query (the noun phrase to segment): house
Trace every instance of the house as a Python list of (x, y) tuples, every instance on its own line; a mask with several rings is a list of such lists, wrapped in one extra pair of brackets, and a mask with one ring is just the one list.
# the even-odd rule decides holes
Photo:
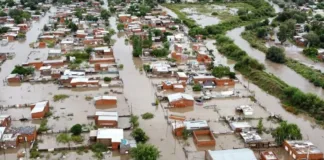
[(203, 51), (198, 51), (198, 53), (196, 57), (196, 58), (198, 62), (206, 65), (211, 63), (212, 62), (212, 58), (208, 55), (209, 54)]
[(219, 150), (214, 150), (216, 151), (209, 150), (205, 151), (205, 160), (257, 160), (257, 159), (254, 154), (254, 153), (251, 149), (245, 148), (241, 149), (237, 149)]
[[(216, 141), (214, 136), (212, 132), (209, 130), (195, 130), (194, 132), (193, 130), (193, 135), (194, 143), (199, 147), (210, 146), (214, 146), (216, 145)], [(200, 137), (204, 137), (205, 138), (200, 138)]]
[(34, 104), (31, 104), (30, 109), (31, 107), (31, 117), (34, 119), (40, 119), (45, 117), (46, 113), (50, 112), (49, 111), (49, 101), (41, 101), (43, 102), (38, 102)]
[(279, 160), (275, 154), (274, 152), (270, 151), (262, 151), (260, 154), (260, 160)]
[(186, 82), (187, 81), (189, 77), (187, 76), (185, 72), (176, 72), (175, 75), (177, 79), (177, 80), (181, 81), (185, 81)]
[(118, 126), (118, 113), (116, 112), (109, 112), (97, 111), (95, 114), (95, 122), (97, 126), (102, 127), (117, 128)]
[(169, 105), (173, 107), (183, 107), (194, 106), (194, 98), (190, 95), (182, 93), (176, 93), (174, 94), (168, 95), (167, 98), (169, 102)]
[(231, 122), (230, 125), (231, 129), (235, 132), (249, 131), (252, 127), (248, 122)]
[(16, 33), (7, 33), (2, 36), (9, 41), (9, 42), (14, 41), (17, 37), (18, 34)]
[(22, 80), (21, 76), (17, 74), (10, 74), (10, 75), (6, 77), (7, 82), (10, 83), (20, 83)]
[(94, 97), (95, 105), (116, 105), (117, 103), (117, 97), (115, 96), (97, 96), (99, 97)]
[(11, 124), (11, 116), (9, 115), (0, 115), (0, 127), (5, 127), (6, 128), (10, 126)]
[(120, 146), (122, 139), (124, 139), (124, 136), (123, 129), (102, 128), (101, 128), (97, 129), (99, 130), (94, 130), (90, 131), (90, 138), (91, 140), (95, 140), (97, 143), (101, 143), (107, 146), (112, 148), (112, 150), (117, 150)]
[(10, 128), (10, 132), (14, 134), (15, 135), (17, 135), (17, 144), (22, 143), (26, 143), (24, 142), (30, 143), (36, 140), (37, 136), (37, 132), (36, 127), (30, 126), (22, 126), (24, 127), (19, 127), (15, 128), (15, 127)]
[(173, 90), (175, 92), (184, 92), (185, 90), (185, 86), (186, 86), (185, 82), (175, 82), (167, 81), (163, 81), (162, 84), (162, 89), (165, 90)]
[(187, 131), (192, 132), (196, 130), (210, 130), (210, 128), (206, 120), (197, 120), (195, 121), (176, 121), (171, 123), (173, 133), (177, 136), (181, 136), (184, 129), (185, 127)]
[(224, 77), (220, 78), (215, 78), (215, 80), (214, 81), (217, 86), (231, 86), (235, 85), (235, 81), (232, 79), (228, 77)]
[(169, 73), (169, 69), (172, 67), (170, 65), (164, 62), (157, 62), (150, 64), (150, 68), (154, 74), (167, 74)]
[(241, 105), (237, 107), (236, 110), (243, 112), (244, 116), (249, 116), (253, 115), (253, 108), (249, 105)]
[(132, 148), (136, 148), (137, 146), (136, 142), (137, 141), (133, 140), (122, 139), (120, 146), (120, 154), (128, 154)]
[(123, 23), (127, 22), (131, 22), (131, 15), (129, 14), (119, 14), (118, 17), (119, 17), (119, 21)]
[(262, 141), (262, 139), (259, 134), (255, 131), (244, 131), (240, 132), (240, 134), (243, 139), (245, 143), (258, 142)]
[(61, 49), (50, 49), (48, 53), (48, 57), (59, 57), (63, 54), (62, 53)]
[(99, 81), (97, 80), (90, 80), (89, 78), (83, 77), (79, 77), (77, 78), (73, 78), (70, 82), (71, 87), (99, 87)]
[(56, 69), (52, 69), (51, 72), (51, 78), (54, 79), (59, 79), (61, 76), (60, 70)]
[(5, 146), (8, 148), (6, 149), (11, 148), (16, 148), (18, 144), (17, 140), (17, 136), (13, 135), (15, 134), (10, 133), (6, 133), (8, 129), (5, 127), (0, 127), (0, 133), (1, 143), (1, 147), (2, 149), (4, 145)]
[(88, 34), (83, 30), (77, 30), (76, 35), (77, 38), (85, 38)]
[(93, 48), (93, 51), (97, 53), (95, 54), (102, 55), (112, 55), (113, 57), (113, 50), (107, 46), (103, 46), (105, 47), (97, 47)]
[(289, 154), (293, 159), (298, 160), (308, 159), (309, 160), (322, 160), (323, 158), (323, 152), (320, 151), (313, 143), (309, 141), (297, 140), (285, 140), (283, 143), (284, 148)]
[(52, 73), (51, 68), (51, 66), (43, 66), (38, 70), (40, 70), (40, 74), (43, 76), (51, 76), (51, 71)]

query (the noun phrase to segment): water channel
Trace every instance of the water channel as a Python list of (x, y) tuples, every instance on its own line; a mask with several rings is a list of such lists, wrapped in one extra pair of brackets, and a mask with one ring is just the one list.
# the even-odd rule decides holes
[[(324, 130), (320, 127), (315, 125), (312, 119), (306, 116), (298, 115), (297, 116), (286, 111), (282, 106), (279, 99), (267, 93), (254, 84), (252, 84), (245, 78), (239, 74), (237, 76), (241, 83), (249, 87), (250, 90), (255, 93), (255, 98), (259, 101), (262, 106), (265, 106), (268, 111), (275, 114), (280, 114), (283, 118), (283, 119), (289, 121), (287, 122), (298, 124), (302, 132), (304, 139), (311, 141), (322, 150), (324, 150), (324, 143), (322, 143), (324, 140)], [(244, 27), (238, 27), (228, 32), (227, 34), (240, 48), (244, 50), (252, 57), (265, 64), (267, 71), (274, 74), (283, 80), (288, 81), (288, 84), (293, 85), (297, 87), (302, 89), (303, 91), (315, 93), (323, 98), (323, 93), (322, 89), (315, 87), (302, 77), (287, 67), (283, 65), (279, 65), (265, 60), (265, 54), (251, 47), (248, 42), (243, 39), (240, 35), (244, 31)], [(214, 46), (215, 40), (206, 40), (205, 43), (208, 48), (214, 50), (215, 60), (221, 62), (221, 64), (228, 66), (232, 69), (234, 65), (234, 61), (229, 60), (218, 52), (215, 45)], [(278, 5), (273, 4), (269, 2), (274, 8), (276, 13), (283, 11), (281, 10)], [(170, 14), (171, 10), (165, 9), (169, 15), (175, 15), (174, 13)]]

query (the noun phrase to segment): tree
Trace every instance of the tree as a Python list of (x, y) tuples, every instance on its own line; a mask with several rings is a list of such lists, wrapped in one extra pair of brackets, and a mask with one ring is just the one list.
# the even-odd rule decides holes
[(110, 16), (110, 14), (108, 10), (104, 9), (102, 9), (100, 13), (100, 17), (105, 20), (109, 20), (108, 19)]
[(82, 126), (79, 124), (75, 124), (77, 125), (72, 126), (70, 130), (70, 133), (71, 131), (73, 135), (80, 135), (82, 131)]
[(264, 126), (263, 125), (262, 120), (261, 118), (258, 122), (257, 128), (257, 132), (258, 134), (262, 134)]
[(170, 46), (170, 43), (167, 41), (163, 43), (163, 46), (164, 48), (169, 50)]
[(318, 50), (315, 48), (309, 47), (311, 48), (306, 48), (303, 50), (303, 54), (305, 54), (307, 56), (317, 56), (318, 54)]
[(8, 14), (2, 11), (0, 11), (0, 17), (8, 16), (6, 15)]
[(87, 47), (85, 50), (86, 53), (89, 54), (93, 51), (93, 48), (91, 47)]
[(23, 33), (18, 33), (17, 38), (21, 39), (25, 39), (26, 37), (27, 36)]
[(140, 143), (145, 143), (149, 138), (144, 131), (140, 128), (137, 128), (133, 130), (131, 134), (131, 136), (135, 139), (137, 143), (142, 142)]
[(1, 27), (0, 30), (0, 34), (6, 33), (10, 28), (8, 27)]
[(155, 49), (150, 53), (153, 55), (157, 57), (164, 57), (168, 55), (169, 54), (169, 50), (164, 48), (160, 49)]
[(98, 20), (98, 18), (92, 15), (88, 14), (88, 16), (87, 14), (85, 19), (88, 21), (92, 21), (97, 22)]
[(111, 38), (109, 34), (105, 34), (107, 35), (104, 35), (103, 40), (104, 38), (105, 43), (110, 44), (111, 40)]
[(155, 146), (148, 144), (143, 144), (139, 143), (141, 144), (137, 144), (137, 147), (131, 149), (130, 153), (131, 157), (135, 159), (136, 160), (157, 160), (160, 156), (160, 152)]
[(202, 86), (199, 84), (194, 84), (192, 88), (194, 92), (195, 91), (201, 91), (202, 90)]
[(49, 29), (47, 25), (45, 24), (43, 28), (44, 31), (48, 31)]
[(68, 28), (70, 28), (72, 32), (76, 32), (78, 30), (78, 26), (74, 23), (70, 21), (68, 23)]
[(212, 75), (218, 78), (226, 77), (227, 76), (231, 78), (235, 78), (235, 73), (230, 71), (230, 68), (226, 66), (221, 66), (223, 65), (215, 67), (214, 67), (212, 71)]
[(281, 125), (277, 127), (272, 134), (273, 138), (274, 137), (277, 144), (280, 145), (282, 144), (284, 140), (300, 140), (302, 139), (302, 135), (299, 128), (296, 124), (290, 124), (285, 121), (284, 121), (279, 124)]
[(282, 45), (287, 39), (288, 37), (288, 29), (287, 25), (283, 24), (281, 26), (280, 24), (279, 31), (277, 34), (278, 38)]
[(124, 24), (120, 23), (118, 23), (117, 27), (118, 31), (120, 31), (124, 29)]
[(135, 57), (139, 57), (142, 53), (142, 42), (140, 37), (138, 36), (134, 36), (132, 37), (133, 47), (133, 56)]
[(25, 68), (21, 66), (15, 66), (14, 70), (10, 73), (15, 74), (17, 74), (27, 76), (25, 75), (30, 75), (34, 73), (34, 68), (29, 67)]
[(286, 60), (285, 55), (283, 49), (273, 46), (269, 48), (266, 54), (266, 58), (274, 62), (279, 63), (284, 63)]
[(315, 32), (312, 31), (308, 33), (305, 37), (307, 40), (309, 44), (309, 46), (315, 47), (319, 46), (320, 42), (320, 38), (319, 37)]
[(259, 28), (257, 30), (257, 37), (260, 38), (265, 38), (266, 37), (268, 33), (267, 34), (267, 29), (263, 27)]
[(104, 81), (107, 82), (109, 82), (113, 79), (109, 77), (108, 77), (104, 77)]

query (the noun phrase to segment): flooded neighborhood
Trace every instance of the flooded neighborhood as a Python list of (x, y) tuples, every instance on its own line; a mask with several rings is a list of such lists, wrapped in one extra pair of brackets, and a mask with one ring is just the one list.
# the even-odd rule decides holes
[(324, 2), (313, 0), (304, 1), (286, 0), (234, 0), (197, 1), (111, 0), (2, 0), (0, 6), (0, 160), (18, 160), (41, 159), (48, 160), (67, 159), (90, 160), (95, 159), (132, 160), (261, 160), (324, 160), (324, 35), (323, 16)]

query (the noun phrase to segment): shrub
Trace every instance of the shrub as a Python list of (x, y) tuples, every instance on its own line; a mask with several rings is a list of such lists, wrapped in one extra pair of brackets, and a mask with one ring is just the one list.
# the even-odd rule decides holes
[(132, 123), (133, 128), (135, 128), (139, 126), (139, 122), (138, 121), (139, 117), (134, 115), (131, 115), (130, 120), (131, 125)]
[(82, 143), (84, 140), (83, 136), (79, 135), (72, 135), (71, 138), (72, 141), (76, 143)]
[(132, 131), (131, 135), (136, 141), (138, 143), (145, 143), (149, 138), (144, 131), (140, 128), (136, 128)]
[(104, 144), (100, 143), (96, 143), (92, 145), (91, 146), (91, 150), (96, 153), (99, 152), (97, 153), (101, 152), (99, 153), (103, 152), (106, 152), (108, 149)]
[(72, 132), (73, 135), (80, 135), (82, 131), (82, 126), (79, 124), (75, 124), (75, 125), (71, 127), (70, 132)]
[(62, 100), (63, 100), (69, 97), (68, 95), (62, 94), (57, 94), (59, 95), (54, 95), (53, 99), (55, 103), (56, 102)]
[(202, 86), (199, 84), (194, 84), (193, 88), (192, 86), (193, 91), (201, 91), (202, 90)]
[(269, 48), (267, 53), (266, 54), (266, 58), (274, 62), (279, 63), (284, 63), (286, 60), (285, 55), (283, 49), (276, 47), (273, 46)]
[(60, 143), (69, 143), (71, 139), (72, 138), (68, 135), (70, 134), (65, 133), (61, 133), (56, 137), (56, 141)]
[(112, 78), (108, 77), (104, 77), (104, 81), (107, 82), (111, 82)]
[(141, 115), (143, 119), (150, 119), (154, 118), (154, 114), (147, 112)]
[(10, 73), (15, 74), (17, 74), (27, 76), (25, 75), (30, 75), (34, 73), (34, 68), (29, 67), (25, 68), (21, 66), (15, 66), (14, 70)]

